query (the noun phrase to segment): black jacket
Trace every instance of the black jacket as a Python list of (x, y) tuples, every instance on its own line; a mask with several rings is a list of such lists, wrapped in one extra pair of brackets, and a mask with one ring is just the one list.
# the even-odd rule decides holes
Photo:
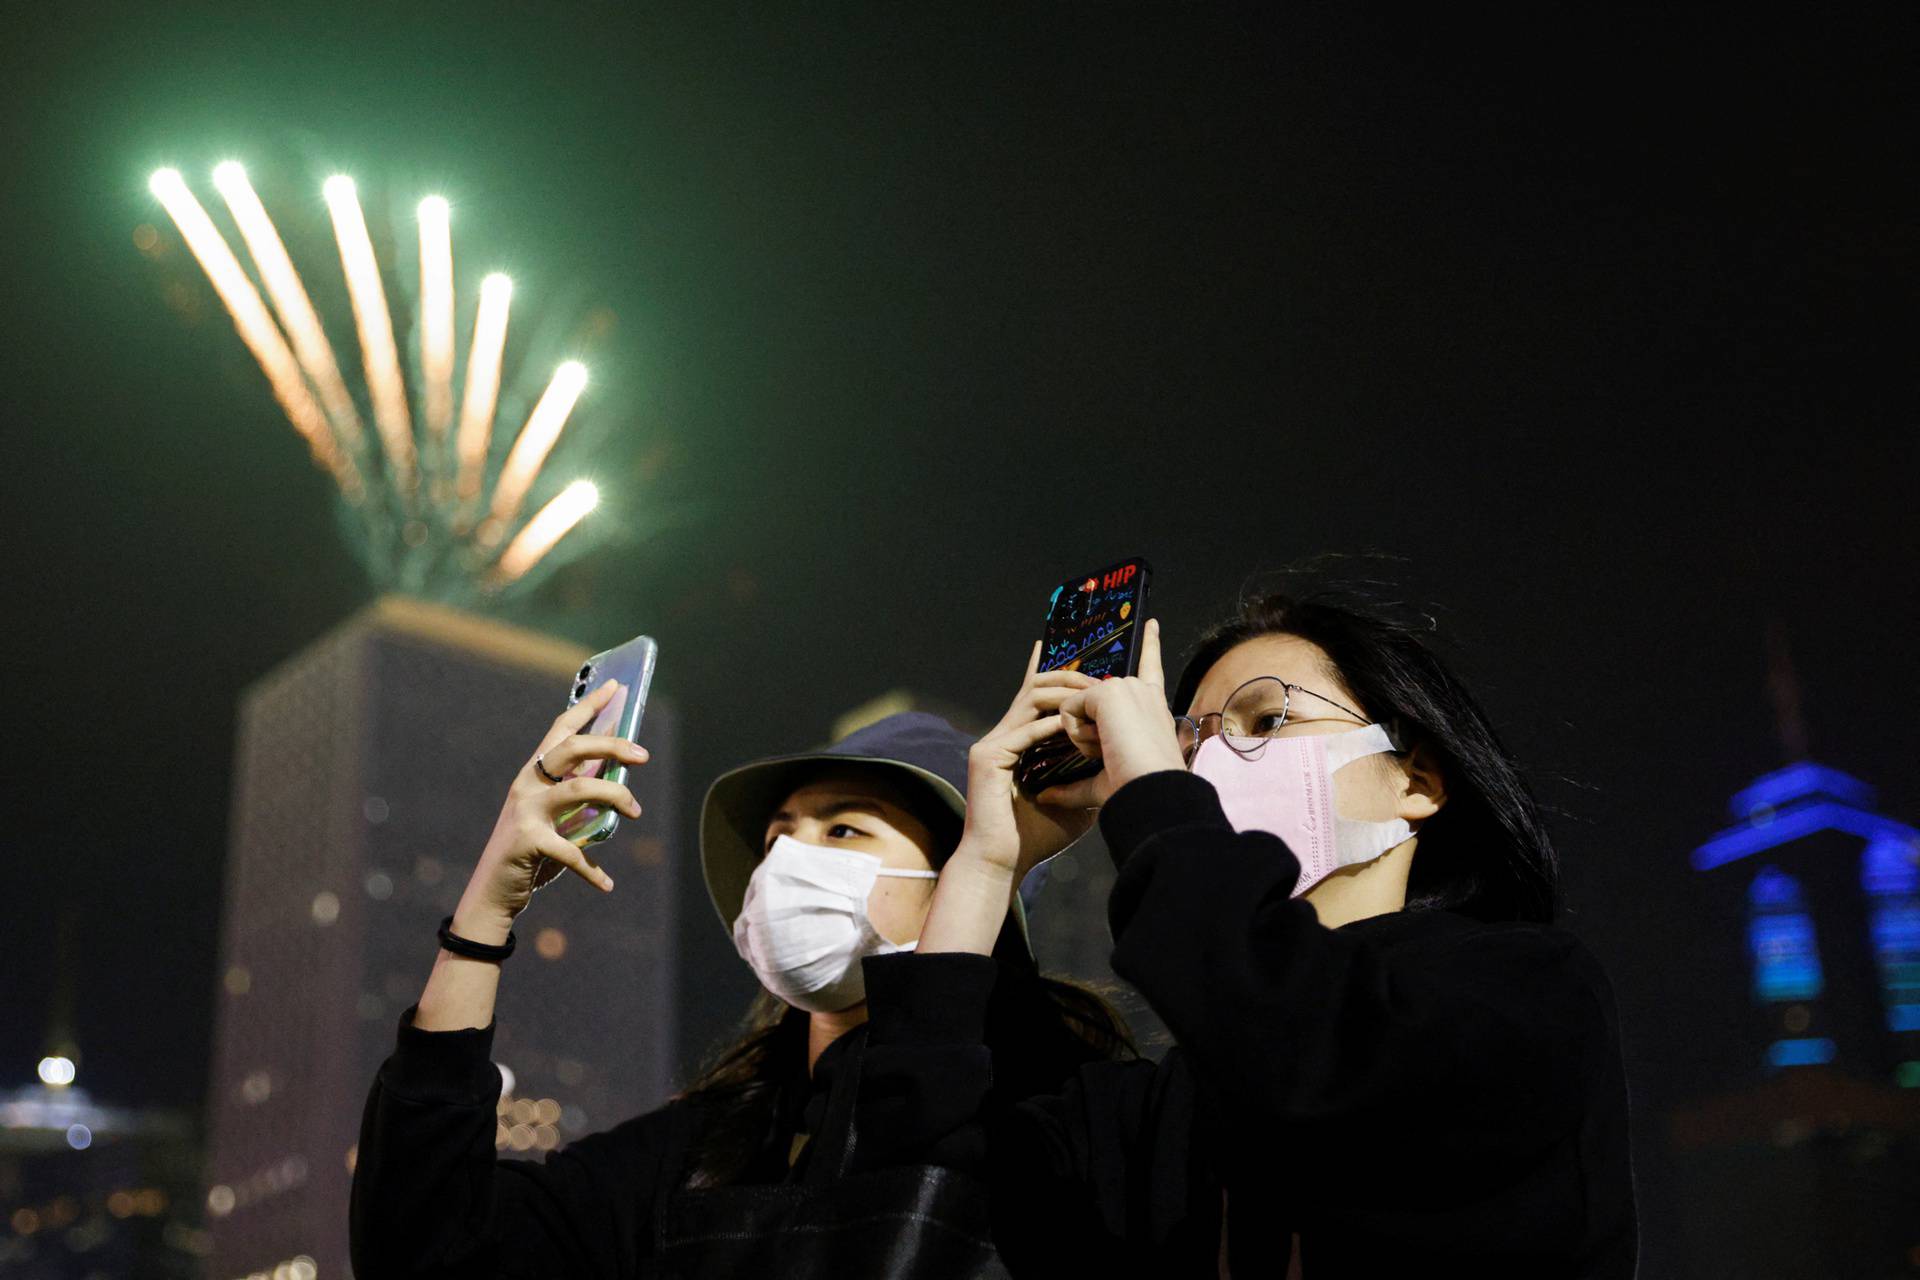
[(1438, 911), (1397, 912), (1329, 931), (1291, 891), (1299, 866), (1280, 839), (1231, 829), (1208, 782), (1174, 771), (1138, 779), (1109, 800), (1100, 822), (1120, 869), (1110, 906), (1114, 970), (1144, 994), (1178, 1042), (1164, 1061), (1085, 1065), (1064, 1090), (1006, 1104), (991, 1089), (995, 1062), (979, 1031), (996, 961), (972, 955), (895, 955), (866, 962), (871, 1024), (858, 1120), (865, 1162), (943, 1163), (985, 1174), (995, 1195), (996, 1240), (1018, 1274), (1178, 1275), (1284, 1275), (1297, 1232), (1304, 1276), (1629, 1277), (1637, 1247), (1624, 1084), (1611, 991), (1596, 961), (1570, 934), (1542, 925), (1486, 924)]

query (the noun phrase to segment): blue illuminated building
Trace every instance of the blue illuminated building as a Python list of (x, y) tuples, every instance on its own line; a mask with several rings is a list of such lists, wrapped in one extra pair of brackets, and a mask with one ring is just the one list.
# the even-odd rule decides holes
[(1763, 1018), (1762, 1064), (1771, 1070), (1832, 1064), (1862, 1076), (1887, 1078), (1904, 1087), (1920, 1088), (1920, 830), (1874, 811), (1873, 788), (1846, 773), (1804, 761), (1763, 776), (1731, 799), (1732, 825), (1692, 852), (1693, 866), (1714, 878), (1743, 880), (1753, 1002)]

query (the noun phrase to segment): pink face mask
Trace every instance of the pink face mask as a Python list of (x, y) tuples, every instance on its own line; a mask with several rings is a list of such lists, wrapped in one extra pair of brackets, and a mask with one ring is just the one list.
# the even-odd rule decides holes
[(1374, 860), (1411, 837), (1413, 831), (1404, 818), (1381, 822), (1350, 819), (1336, 814), (1333, 775), (1345, 765), (1364, 756), (1396, 750), (1385, 727), (1377, 724), (1349, 732), (1264, 739), (1235, 738), (1243, 756), (1219, 734), (1200, 744), (1190, 771), (1214, 784), (1226, 816), (1236, 831), (1261, 830), (1281, 837), (1299, 861), (1302, 870), (1291, 894), (1296, 898), (1339, 869)]

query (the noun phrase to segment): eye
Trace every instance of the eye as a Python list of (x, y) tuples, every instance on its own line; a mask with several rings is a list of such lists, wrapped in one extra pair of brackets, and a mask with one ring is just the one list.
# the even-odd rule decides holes
[(832, 825), (827, 832), (828, 838), (838, 840), (864, 838), (868, 833), (847, 823), (840, 822)]

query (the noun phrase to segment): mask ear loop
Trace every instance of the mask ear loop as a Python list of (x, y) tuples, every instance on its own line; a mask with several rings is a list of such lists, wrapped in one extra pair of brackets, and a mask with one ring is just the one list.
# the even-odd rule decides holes
[[(1350, 819), (1335, 812), (1334, 816), (1337, 869), (1368, 863), (1380, 857), (1416, 833), (1404, 819), (1374, 820)], [(1404, 750), (1396, 730), (1398, 721), (1391, 724), (1377, 722), (1346, 734), (1328, 735), (1326, 752), (1329, 776), (1345, 765), (1365, 756), (1387, 753), (1402, 754)]]
[[(938, 880), (939, 871), (886, 868), (883, 867), (876, 872), (876, 876), (896, 878)], [(869, 918), (866, 922), (866, 929), (874, 936), (903, 952), (909, 952), (917, 950), (919, 939), (902, 944), (892, 943), (880, 934)]]
[(1329, 772), (1335, 772), (1356, 760), (1368, 755), (1398, 750), (1392, 734), (1386, 725), (1377, 723), (1342, 733), (1322, 736), (1317, 740), (1322, 743)]

